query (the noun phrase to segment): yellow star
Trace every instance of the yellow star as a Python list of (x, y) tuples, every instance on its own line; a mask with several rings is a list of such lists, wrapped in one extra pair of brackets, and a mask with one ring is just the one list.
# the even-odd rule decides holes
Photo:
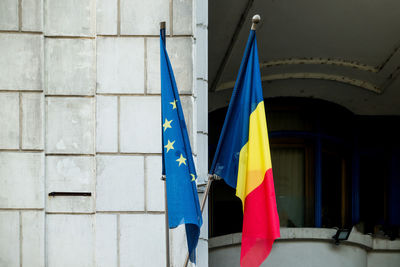
[(192, 181), (195, 181), (196, 178), (194, 174), (190, 174), (192, 178), (191, 182)]
[(167, 153), (168, 153), (170, 149), (174, 149), (173, 145), (175, 142), (176, 141), (170, 142), (172, 141), (168, 140), (168, 144), (163, 147), (167, 148)]
[(176, 102), (178, 101), (175, 100), (172, 102), (169, 103), (171, 104), (173, 109), (176, 109)]
[(175, 160), (179, 162), (179, 167), (182, 163), (186, 165), (186, 157), (185, 159), (181, 153), (180, 158), (176, 159), (178, 160)]
[(165, 123), (163, 124), (164, 130), (165, 132), (167, 128), (172, 128), (171, 125), (171, 123), (173, 120), (168, 121), (165, 117)]

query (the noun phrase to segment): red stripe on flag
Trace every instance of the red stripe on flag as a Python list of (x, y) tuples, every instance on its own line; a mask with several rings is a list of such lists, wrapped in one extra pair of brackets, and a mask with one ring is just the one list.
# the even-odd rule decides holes
[(247, 196), (245, 200), (244, 214), (242, 235), (241, 256), (241, 260), (240, 262), (242, 267), (252, 267), (260, 265), (270, 253), (274, 240), (280, 236), (279, 225), (279, 218), (277, 213), (275, 192), (274, 187), (272, 169), (270, 168), (265, 173), (263, 182), (251, 192)]

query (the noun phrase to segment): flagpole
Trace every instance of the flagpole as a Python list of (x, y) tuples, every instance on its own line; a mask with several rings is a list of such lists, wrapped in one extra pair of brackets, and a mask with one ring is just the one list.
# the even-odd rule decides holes
[[(208, 176), (208, 180), (205, 192), (204, 191), (204, 196), (202, 200), (200, 208), (201, 208), (201, 213), (202, 215), (205, 205), (206, 201), (208, 197), (211, 185), (211, 182), (212, 184), (213, 180), (217, 180), (219, 179), (214, 173), (213, 175), (209, 174)], [(188, 263), (189, 259), (189, 253), (186, 254), (185, 264), (184, 262), (184, 267), (186, 267)]]
[[(164, 181), (164, 191), (165, 211), (165, 229), (166, 249), (166, 267), (170, 267), (170, 250), (169, 233), (169, 229), (168, 212), (167, 195), (166, 180), (166, 176), (162, 174), (161, 180)], [(160, 22), (160, 26), (161, 36), (165, 46), (166, 43), (166, 33), (165, 35), (166, 22)]]
[[(209, 191), (213, 180), (218, 180), (221, 178), (214, 174), (209, 174), (208, 179), (207, 185), (201, 205), (201, 213), (203, 213), (203, 210), (207, 199), (209, 195)], [(252, 17), (252, 23), (251, 30), (256, 30), (257, 25), (261, 20), (261, 19), (260, 15), (257, 14)], [(189, 254), (187, 253), (184, 265), (183, 267), (187, 267), (187, 266), (189, 259)]]
[(167, 195), (166, 183), (166, 179), (165, 175), (162, 175), (161, 180), (164, 181), (164, 191), (165, 209), (165, 229), (166, 247), (166, 266), (169, 267), (170, 267), (170, 257), (169, 238), (169, 227), (168, 214)]

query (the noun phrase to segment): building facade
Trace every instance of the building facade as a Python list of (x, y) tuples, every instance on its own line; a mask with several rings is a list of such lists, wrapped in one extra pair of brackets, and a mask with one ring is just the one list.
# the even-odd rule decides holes
[[(167, 21), (167, 48), (171, 59), (180, 93), (200, 179), (199, 184), (204, 183), (207, 166), (207, 1), (159, 0), (152, 1), (110, 0), (58, 1), (48, 0), (0, 0), (0, 251), (0, 267), (25, 266), (166, 266), (164, 183), (161, 179), (161, 119), (159, 47), (159, 22)], [(170, 266), (182, 266), (186, 255), (184, 227), (170, 232)], [(207, 266), (208, 258), (207, 229), (199, 241), (198, 266)], [(73, 191), (76, 195), (64, 195)]]
[[(260, 13), (262, 20), (256, 29), (282, 238), (275, 242), (272, 252), (262, 266), (325, 266), (396, 267), (400, 265), (400, 149), (398, 125), (400, 121), (400, 53), (398, 33), (400, 29), (400, 5), (397, 0), (374, 1), (297, 1), (229, 0), (214, 1), (192, 0), (0, 0), (0, 267), (28, 266), (37, 267), (85, 267), (166, 266), (168, 249), (170, 266), (183, 267), (187, 251), (183, 226), (169, 231), (169, 245), (166, 241), (164, 183), (161, 179), (161, 117), (159, 45), (159, 22), (166, 21), (167, 47), (179, 90), (197, 170), (200, 201), (207, 182), (208, 167), (214, 153), (254, 14)], [(239, 266), (242, 216), (240, 202), (222, 181), (214, 181), (203, 215), (203, 225), (197, 250), (197, 266)], [(338, 228), (352, 229), (349, 239), (336, 246), (332, 238)]]

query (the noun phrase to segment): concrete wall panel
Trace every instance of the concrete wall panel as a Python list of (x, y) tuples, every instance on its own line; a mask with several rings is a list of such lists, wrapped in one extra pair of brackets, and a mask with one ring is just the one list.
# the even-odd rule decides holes
[(22, 93), (21, 96), (22, 125), (22, 143), (21, 145), (23, 149), (44, 149), (44, 102), (43, 95), (39, 93)]
[[(289, 242), (275, 242), (269, 256), (261, 266), (296, 266), (303, 267), (301, 266), (313, 267), (324, 266), (363, 267), (367, 266), (367, 251), (360, 247), (343, 245), (337, 246), (332, 243), (334, 242), (314, 241), (302, 241)], [(210, 259), (210, 267), (216, 266), (221, 267), (229, 266), (231, 267), (240, 266), (240, 243), (236, 245), (224, 247), (214, 248), (210, 251), (209, 257)]]
[(96, 267), (118, 267), (118, 253), (117, 223), (117, 215), (113, 214), (96, 214)]
[(0, 148), (5, 149), (19, 149), (19, 95), (16, 93), (0, 93), (0, 119), (1, 117), (0, 124)]
[(162, 160), (161, 156), (147, 156), (145, 159), (145, 163), (146, 169), (145, 167), (146, 187), (146, 203), (147, 211), (165, 211), (165, 199), (164, 186), (165, 182), (161, 180), (162, 166)]
[(45, 35), (62, 36), (93, 36), (95, 32), (95, 0), (80, 0), (58, 1), (53, 1), (45, 1)]
[(95, 246), (94, 217), (93, 215), (64, 215), (59, 214), (55, 215), (46, 215), (46, 239), (47, 261), (47, 266), (68, 267), (74, 266), (85, 267), (94, 267)]
[(173, 0), (173, 34), (176, 35), (191, 35), (193, 31), (193, 23), (192, 25), (193, 16), (188, 15), (188, 14), (192, 14), (193, 10), (193, 1), (195, 0)]
[(121, 97), (120, 102), (120, 128), (120, 143), (122, 152), (158, 153), (161, 153), (161, 124), (160, 126), (161, 118), (161, 108), (160, 97), (152, 96), (129, 96), (125, 97)]
[(137, 94), (144, 93), (144, 38), (109, 38), (97, 38), (97, 92), (100, 93), (121, 93), (119, 94), (133, 93)]
[(120, 242), (120, 267), (137, 266), (156, 267), (165, 266), (165, 228), (164, 215), (160, 214), (124, 214), (120, 216), (120, 227), (121, 231)]
[(18, 30), (18, 0), (4, 0), (0, 1), (0, 29), (3, 30)]
[(116, 35), (118, 26), (117, 27), (118, 19), (118, 1), (116, 0), (97, 0), (97, 7), (96, 5), (97, 11), (96, 18), (97, 34), (112, 35)]
[(97, 156), (97, 193), (96, 208), (100, 211), (144, 211), (144, 160), (142, 156), (107, 156)]
[(93, 95), (96, 87), (96, 73), (95, 69), (96, 65), (95, 50), (95, 41), (90, 39), (57, 39), (52, 38), (46, 39), (45, 46), (45, 57), (46, 65), (45, 74), (45, 84), (47, 94), (72, 95)]
[[(94, 157), (72, 156), (48, 156), (46, 159), (46, 194), (47, 200), (46, 207), (46, 211), (51, 212), (60, 212), (85, 213), (94, 211), (95, 199), (95, 161)], [(51, 192), (91, 192), (93, 196), (47, 196)]]
[(44, 155), (41, 153), (29, 153), (7, 152), (0, 152), (0, 208), (44, 208)]
[(15, 267), (20, 267), (20, 255), (19, 240), (20, 236), (19, 229), (19, 215), (18, 211), (0, 211), (0, 266)]
[(47, 118), (46, 141), (47, 143), (46, 152), (51, 153), (64, 153), (87, 154), (94, 153), (94, 102), (93, 98), (64, 97), (58, 98), (47, 98), (47, 110), (46, 114)]
[(388, 251), (384, 251), (380, 252), (372, 252), (368, 253), (368, 262), (367, 267), (398, 267), (400, 263), (400, 253), (395, 253)]
[(22, 266), (26, 266), (45, 267), (45, 250), (44, 246), (45, 240), (45, 215), (44, 211), (24, 211), (21, 213), (22, 233)]
[[(159, 23), (162, 21), (166, 21), (169, 26), (169, 1), (161, 0), (149, 0), (145, 1), (137, 0), (121, 0), (121, 34), (128, 35), (159, 35)], [(166, 31), (169, 33), (169, 30)]]
[(97, 106), (96, 133), (96, 152), (118, 152), (118, 96), (97, 96), (96, 102)]
[(39, 31), (39, 32), (43, 31), (43, 0), (22, 0), (21, 4), (22, 8), (22, 23), (21, 27), (23, 31)]
[(0, 90), (43, 90), (42, 86), (43, 52), (43, 38), (41, 35), (6, 33), (0, 33), (0, 66), (5, 66), (0, 73)]

